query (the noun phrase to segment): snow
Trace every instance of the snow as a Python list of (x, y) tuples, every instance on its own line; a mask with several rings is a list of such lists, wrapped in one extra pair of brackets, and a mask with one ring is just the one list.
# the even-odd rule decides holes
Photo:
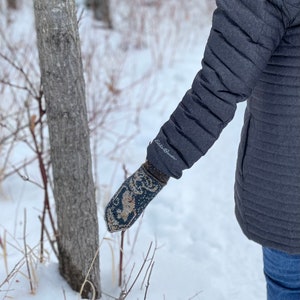
[[(124, 272), (128, 289), (140, 268), (151, 243), (150, 257), (154, 255), (153, 260), (147, 260), (147, 266), (154, 261), (147, 292), (147, 300), (187, 300), (191, 299), (212, 300), (256, 300), (265, 299), (265, 285), (262, 266), (261, 247), (244, 237), (235, 219), (233, 193), (235, 163), (245, 104), (239, 104), (234, 120), (225, 129), (219, 139), (206, 155), (189, 170), (185, 171), (183, 177), (179, 180), (171, 179), (168, 184), (147, 208), (143, 217), (125, 234), (124, 257)], [(165, 122), (189, 87), (199, 68), (209, 30), (209, 23), (193, 31), (186, 21), (181, 32), (181, 37), (191, 35), (192, 42), (189, 46), (178, 45), (178, 51), (166, 51), (165, 58), (158, 61), (149, 78), (143, 81), (140, 89), (132, 89), (125, 97), (144, 97), (146, 102), (153, 96), (156, 100), (148, 103), (147, 108), (141, 110), (138, 125), (138, 131), (133, 139), (118, 154), (122, 156), (117, 159), (109, 159), (101, 152), (97, 160), (99, 165), (95, 167), (101, 178), (101, 192), (98, 196), (99, 208), (101, 279), (104, 299), (118, 299), (120, 292), (118, 285), (118, 262), (120, 234), (110, 234), (106, 231), (103, 219), (103, 209), (112, 194), (122, 182), (124, 176), (121, 166), (121, 162), (126, 162), (126, 167), (131, 174), (145, 159), (147, 145), (156, 135), (161, 125)], [(41, 299), (45, 300), (62, 299), (79, 299), (78, 293), (72, 291), (59, 274), (57, 261), (48, 243), (47, 248), (49, 256), (43, 264), (38, 262), (40, 227), (38, 217), (42, 208), (41, 191), (35, 186), (15, 175), (3, 182), (0, 193), (0, 236), (3, 243), (6, 237), (7, 257), (0, 246), (0, 300), (15, 299), (22, 300)], [(153, 63), (154, 55), (145, 48), (139, 49), (133, 48), (126, 51), (126, 62), (122, 68), (126, 75), (120, 85), (126, 86), (131, 82), (127, 77), (140, 78)], [(126, 299), (144, 299), (146, 282), (149, 275), (149, 270), (143, 283), (146, 267)], [(26, 241), (32, 268), (34, 294), (31, 293), (24, 258), (24, 227), (26, 223)], [(14, 28), (15, 32), (21, 32), (23, 25), (29, 22), (15, 18)], [(27, 150), (18, 147), (15, 157), (22, 157)], [(11, 270), (14, 276), (6, 283), (1, 285)], [(96, 32), (103, 35), (103, 40), (107, 39), (105, 29)], [(86, 17), (81, 22), (84, 31), (84, 22), (88, 22)], [(116, 36), (115, 44), (120, 43)], [(27, 223), (23, 221), (26, 213)]]

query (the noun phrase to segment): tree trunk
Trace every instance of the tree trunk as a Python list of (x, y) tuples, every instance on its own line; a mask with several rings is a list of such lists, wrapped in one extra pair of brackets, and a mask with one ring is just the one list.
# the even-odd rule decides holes
[[(98, 223), (94, 184), (92, 176), (92, 168), (86, 105), (85, 100), (85, 89), (75, 5), (75, 0), (34, 0), (35, 17), (42, 83), (45, 97), (47, 118), (48, 123), (54, 186), (54, 195), (57, 213), (59, 261), (60, 272), (74, 290), (79, 292), (94, 258), (97, 253), (99, 245)], [(100, 283), (99, 256), (97, 256), (90, 273), (87, 278), (93, 285), (97, 293), (96, 297), (100, 297)], [(86, 298), (91, 297), (92, 286), (86, 284), (83, 291), (82, 296)]]
[(7, 0), (7, 7), (10, 9), (17, 9), (18, 8), (17, 4), (17, 0)]
[(110, 12), (109, 0), (86, 0), (86, 5), (87, 7), (91, 7), (93, 11), (94, 18), (105, 23), (107, 27), (111, 29), (112, 27), (112, 23), (111, 19)]

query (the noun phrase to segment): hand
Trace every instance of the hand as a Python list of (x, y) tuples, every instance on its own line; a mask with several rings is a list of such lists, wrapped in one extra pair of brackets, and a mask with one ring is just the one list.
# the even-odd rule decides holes
[(169, 178), (169, 177), (158, 170), (149, 162), (145, 162), (140, 168), (135, 171), (131, 176), (127, 178), (107, 205), (105, 211), (105, 220), (107, 225), (108, 231), (113, 232), (128, 229), (139, 217), (150, 202), (166, 184)]

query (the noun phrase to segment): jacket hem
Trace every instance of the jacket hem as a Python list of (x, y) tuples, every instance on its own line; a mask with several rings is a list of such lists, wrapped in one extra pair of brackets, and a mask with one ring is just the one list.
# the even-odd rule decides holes
[(250, 240), (262, 246), (262, 247), (266, 247), (285, 252), (289, 254), (296, 255), (300, 255), (300, 245), (299, 247), (297, 246), (295, 247), (291, 245), (286, 245), (273, 241), (272, 240), (263, 238), (253, 233), (248, 230), (248, 225), (241, 213), (236, 206), (235, 209), (235, 213), (237, 221), (244, 235)]

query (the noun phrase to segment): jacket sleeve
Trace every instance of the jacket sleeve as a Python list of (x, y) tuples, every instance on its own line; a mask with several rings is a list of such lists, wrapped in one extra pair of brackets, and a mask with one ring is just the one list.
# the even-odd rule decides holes
[[(164, 173), (175, 178), (181, 177), (183, 170), (191, 167), (200, 157), (204, 155), (218, 138), (222, 130), (233, 118), (237, 103), (246, 100), (250, 95), (273, 52), (279, 44), (292, 17), (286, 6), (287, 0), (219, 0), (213, 18), (211, 31), (206, 46), (202, 63), (202, 68), (195, 77), (192, 85), (168, 120), (161, 128), (158, 134), (148, 147), (147, 152), (147, 158), (153, 165)], [(299, 0), (288, 0), (299, 4)]]

